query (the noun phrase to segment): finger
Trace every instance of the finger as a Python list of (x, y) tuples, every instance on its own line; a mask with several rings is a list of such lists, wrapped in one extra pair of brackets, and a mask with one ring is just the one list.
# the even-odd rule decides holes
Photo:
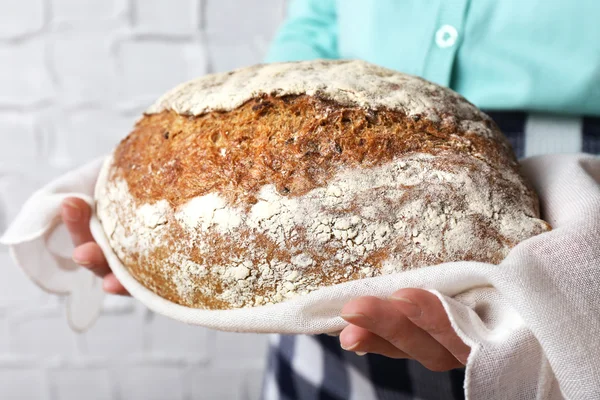
[(388, 341), (396, 347), (421, 363), (430, 370), (437, 371), (444, 371), (455, 367), (458, 363), (457, 359), (441, 344), (426, 332), (411, 322), (403, 312), (394, 307), (395, 302), (374, 297), (363, 297), (350, 302), (344, 307), (342, 317), (350, 323), (364, 328)]
[(402, 289), (393, 294), (390, 300), (394, 302), (396, 307), (405, 313), (414, 324), (425, 331), (439, 342), (465, 366), (470, 352), (470, 347), (463, 342), (452, 327), (443, 306), (438, 297), (427, 291), (419, 289)]
[(100, 277), (103, 277), (112, 272), (101, 249), (97, 243), (93, 242), (89, 242), (74, 248), (72, 259), (78, 264), (91, 271), (96, 275)]
[(130, 296), (129, 292), (125, 288), (118, 280), (114, 274), (110, 273), (104, 277), (103, 284), (103, 290), (108, 293), (117, 295)]
[(388, 357), (397, 359), (402, 358), (410, 358), (407, 354), (396, 347), (386, 340), (363, 328), (354, 325), (350, 325), (343, 329), (340, 335), (340, 342), (341, 346), (344, 350), (356, 352), (359, 355), (363, 355), (367, 353), (378, 354)]
[(83, 200), (76, 198), (67, 198), (62, 202), (61, 209), (61, 216), (69, 232), (75, 247), (94, 240), (89, 229), (89, 222), (91, 214), (91, 210), (88, 204)]

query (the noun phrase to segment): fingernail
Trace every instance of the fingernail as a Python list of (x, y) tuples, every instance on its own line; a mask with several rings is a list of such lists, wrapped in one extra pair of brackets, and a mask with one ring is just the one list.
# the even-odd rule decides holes
[(355, 320), (363, 318), (366, 318), (366, 316), (362, 314), (341, 314), (340, 317), (347, 321)]
[(363, 356), (367, 354), (366, 352), (356, 352), (354, 353), (358, 356)]
[(358, 347), (360, 343), (360, 341), (357, 342), (350, 346), (346, 346), (346, 347), (340, 343), (340, 344), (342, 348), (343, 349), (347, 351), (351, 351)]
[(398, 301), (403, 303), (407, 305), (402, 307), (404, 313), (409, 317), (417, 317), (421, 316), (422, 312), (422, 311), (419, 306), (410, 300), (406, 298), (402, 297), (390, 296), (390, 300)]
[(72, 260), (77, 264), (81, 266), (88, 266), (92, 264), (88, 261), (80, 260), (75, 257), (72, 257)]
[(64, 202), (64, 215), (65, 219), (71, 222), (76, 222), (80, 220), (82, 215), (82, 211), (77, 205), (72, 202), (68, 200)]

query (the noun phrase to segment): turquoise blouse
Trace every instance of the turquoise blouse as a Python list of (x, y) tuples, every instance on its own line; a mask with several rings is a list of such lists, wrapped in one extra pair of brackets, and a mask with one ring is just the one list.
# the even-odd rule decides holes
[(393, 69), (416, 75), (452, 88), (480, 107), (491, 110), (513, 109), (570, 114), (600, 116), (600, 0), (291, 0), (287, 19), (279, 31), (269, 51), (266, 62), (331, 58), (358, 58)]

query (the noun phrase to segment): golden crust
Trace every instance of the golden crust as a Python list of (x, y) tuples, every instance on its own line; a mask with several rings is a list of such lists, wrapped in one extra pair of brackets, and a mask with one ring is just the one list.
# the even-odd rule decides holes
[(484, 122), (490, 127), (490, 137), (483, 137), (475, 132), (464, 131), (459, 128), (460, 121), (450, 116), (438, 123), (417, 117), (407, 117), (399, 111), (379, 110), (367, 110), (357, 107), (343, 106), (306, 95), (282, 97), (265, 96), (251, 100), (239, 108), (229, 112), (213, 112), (197, 117), (190, 117), (167, 111), (158, 114), (146, 115), (117, 149), (114, 162), (121, 176), (125, 178), (134, 197), (144, 204), (166, 198), (172, 206), (178, 206), (195, 197), (210, 193), (218, 193), (234, 203), (251, 204), (258, 190), (266, 184), (275, 184), (281, 195), (298, 196), (325, 184), (338, 169), (361, 166), (371, 167), (383, 164), (401, 155), (416, 152), (435, 154), (445, 150), (483, 160), (496, 168), (516, 169), (516, 161), (508, 143), (490, 118)]
[[(304, 289), (308, 291), (324, 286), (381, 274), (384, 262), (392, 257), (404, 259), (405, 269), (451, 261), (468, 260), (498, 263), (519, 240), (504, 236), (482, 216), (474, 215), (465, 219), (478, 243), (457, 251), (445, 249), (430, 254), (414, 250), (419, 246), (409, 229), (397, 232), (390, 242), (356, 260), (331, 264), (343, 243), (334, 242), (319, 249), (310, 248), (304, 231), (300, 229), (282, 245), (265, 235), (248, 228), (240, 229), (234, 238), (211, 229), (197, 232), (192, 238), (175, 216), (175, 212), (191, 200), (209, 194), (216, 194), (225, 199), (230, 206), (249, 210), (258, 200), (259, 190), (272, 183), (280, 195), (289, 198), (300, 197), (317, 188), (325, 186), (339, 171), (355, 168), (371, 169), (408, 155), (419, 153), (434, 155), (431, 167), (439, 171), (465, 171), (477, 182), (491, 187), (508, 205), (526, 210), (523, 221), (540, 217), (536, 193), (518, 174), (518, 165), (508, 143), (491, 119), (484, 119), (489, 131), (486, 136), (460, 127), (469, 126), (449, 114), (438, 123), (416, 116), (408, 117), (400, 112), (383, 109), (373, 110), (339, 104), (307, 95), (281, 97), (267, 96), (256, 98), (229, 112), (212, 112), (198, 116), (187, 116), (168, 111), (144, 116), (132, 132), (116, 149), (110, 171), (109, 184), (123, 179), (136, 206), (167, 200), (171, 210), (166, 214), (160, 244), (147, 251), (131, 250), (119, 243), (112, 243), (124, 264), (138, 281), (164, 298), (186, 306), (214, 309), (261, 305), (280, 290), (285, 277), (275, 275), (262, 282), (258, 264), (270, 265), (274, 262), (290, 264), (300, 248), (314, 263), (302, 269), (302, 274), (310, 279)], [(185, 276), (186, 282), (181, 283), (181, 266), (173, 257), (175, 250), (195, 266), (224, 266), (234, 259), (243, 259), (252, 265), (248, 274), (251, 296), (225, 299), (222, 294), (235, 289), (236, 281), (224, 279), (223, 269), (206, 269), (199, 273)], [(456, 205), (458, 211), (466, 207), (463, 193), (442, 182), (432, 191), (428, 185), (408, 187), (398, 206), (420, 199), (433, 204), (441, 201)], [(135, 237), (136, 232), (127, 210), (117, 207), (117, 219), (126, 233)], [(533, 224), (528, 237), (548, 230), (549, 225)], [(357, 214), (361, 212), (359, 204), (354, 204), (341, 213)], [(518, 179), (517, 183), (504, 179), (507, 171)], [(186, 295), (182, 294), (181, 285), (191, 288)], [(450, 220), (439, 229), (449, 229)], [(365, 266), (373, 272), (364, 274)], [(248, 249), (261, 249), (259, 254)]]

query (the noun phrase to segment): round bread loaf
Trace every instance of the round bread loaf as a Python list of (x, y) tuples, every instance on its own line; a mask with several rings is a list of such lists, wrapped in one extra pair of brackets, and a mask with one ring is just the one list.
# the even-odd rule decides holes
[(420, 79), (360, 61), (318, 61), (261, 65), (220, 74), (209, 75), (175, 88), (151, 107), (105, 163), (96, 186), (97, 214), (116, 255), (139, 282), (167, 300), (189, 307), (213, 309), (248, 307), (278, 302), (328, 285), (452, 261), (467, 260), (499, 263), (517, 243), (551, 228), (539, 218), (538, 197), (518, 172), (518, 164), (507, 141), (491, 119), (455, 92)]

